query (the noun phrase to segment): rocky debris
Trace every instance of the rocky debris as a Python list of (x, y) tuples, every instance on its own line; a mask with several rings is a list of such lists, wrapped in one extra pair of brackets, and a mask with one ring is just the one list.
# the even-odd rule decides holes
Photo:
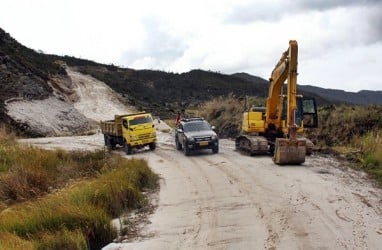
[(34, 100), (28, 101), (26, 100), (9, 102), (6, 107), (8, 114), (13, 120), (21, 125), (23, 129), (36, 136), (58, 136), (78, 134), (84, 133), (94, 128), (94, 125), (82, 114), (77, 111), (73, 106), (73, 105), (58, 99), (55, 97), (51, 97), (41, 100)]

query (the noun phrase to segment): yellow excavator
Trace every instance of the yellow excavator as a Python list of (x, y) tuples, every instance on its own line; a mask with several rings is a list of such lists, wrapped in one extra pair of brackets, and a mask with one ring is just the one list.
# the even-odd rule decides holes
[[(270, 80), (269, 91), (266, 103), (266, 107), (252, 107), (248, 111), (244, 112), (242, 122), (242, 132), (235, 140), (236, 149), (247, 152), (251, 154), (273, 154), (273, 161), (277, 164), (300, 164), (305, 162), (305, 156), (310, 155), (313, 149), (313, 144), (309, 139), (302, 137), (303, 127), (316, 128), (318, 123), (316, 102), (314, 98), (307, 98), (297, 94), (297, 66), (298, 48), (297, 41), (291, 40), (289, 43), (289, 47), (282, 55), (272, 72)], [(283, 95), (284, 83), (287, 79), (287, 93)]]

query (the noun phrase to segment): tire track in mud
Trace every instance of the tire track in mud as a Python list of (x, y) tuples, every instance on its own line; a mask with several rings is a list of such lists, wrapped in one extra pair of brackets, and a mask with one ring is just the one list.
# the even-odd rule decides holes
[(168, 150), (168, 146), (161, 150), (157, 150), (155, 153), (167, 162), (171, 162), (172, 165), (175, 166), (177, 171), (181, 172), (184, 177), (186, 177), (188, 182), (192, 184), (193, 192), (190, 193), (193, 195), (192, 201), (197, 204), (197, 209), (195, 213), (198, 219), (198, 223), (192, 225), (192, 228), (186, 229), (183, 233), (182, 241), (179, 242), (179, 248), (185, 247), (191, 244), (194, 244), (194, 242), (189, 242), (199, 237), (202, 221), (201, 215), (202, 211), (202, 204), (198, 198), (199, 194), (199, 189), (197, 184), (195, 181), (186, 170), (184, 166), (178, 161), (174, 161), (174, 157), (167, 152), (173, 152), (173, 150), (166, 152)]
[[(203, 206), (202, 206), (199, 214), (198, 215), (200, 219), (201, 223), (201, 228), (199, 228), (199, 233), (203, 229), (203, 224), (207, 222), (208, 226), (207, 230), (208, 232), (206, 236), (197, 235), (197, 237), (193, 237), (200, 243), (203, 243), (198, 245), (203, 245), (209, 241), (216, 238), (216, 230), (208, 230), (208, 228), (217, 228), (218, 224), (218, 220), (216, 214), (217, 209), (216, 204), (214, 201), (214, 196), (216, 196), (216, 192), (211, 182), (210, 183), (211, 177), (206, 172), (203, 168), (203, 166), (200, 161), (197, 161), (196, 159), (188, 157), (188, 161), (189, 159), (193, 163), (193, 167), (197, 167), (200, 173), (202, 173), (201, 177), (203, 178), (203, 183), (207, 184), (208, 190), (209, 195), (208, 195), (202, 199)], [(204, 237), (204, 239), (200, 238)]]
[(198, 223), (193, 225), (193, 229), (186, 232), (182, 246), (189, 247), (191, 245), (196, 248), (200, 248), (206, 246), (210, 246), (222, 240), (216, 236), (216, 228), (218, 228), (218, 221), (217, 212), (219, 208), (218, 204), (215, 202), (216, 198), (219, 194), (211, 181), (217, 177), (205, 170), (205, 167), (209, 165), (202, 158), (193, 156), (187, 157), (183, 155), (180, 151), (169, 151), (167, 145), (164, 151), (161, 150), (156, 153), (167, 161), (173, 162), (177, 169), (181, 171), (183, 175), (188, 177), (188, 181), (192, 182), (193, 188), (195, 191), (194, 201), (198, 204), (198, 208), (195, 212), (198, 218)]
[[(213, 203), (214, 207), (213, 212), (218, 214), (215, 218), (217, 217), (217, 222), (212, 224), (212, 230), (220, 232), (219, 234), (209, 238), (207, 245), (215, 247), (231, 246), (243, 240), (242, 236), (236, 235), (224, 236), (224, 230), (220, 230), (225, 227), (231, 229), (240, 229), (242, 225), (235, 223), (226, 225), (218, 222), (224, 220), (224, 215), (230, 212), (239, 212), (244, 209), (251, 209), (255, 214), (257, 211), (252, 209), (255, 207), (249, 199), (243, 199), (245, 192), (236, 183), (240, 182), (239, 180), (235, 180), (235, 177), (228, 172), (216, 167), (219, 163), (212, 160), (219, 156), (217, 155), (202, 155), (204, 154), (189, 158), (200, 171), (204, 173), (204, 176), (208, 176), (209, 180), (206, 180), (211, 189), (215, 189), (214, 186), (223, 183), (229, 193), (232, 194), (229, 201), (225, 200), (225, 195), (220, 188), (219, 192), (215, 192), (216, 196), (212, 197), (215, 201)], [(231, 197), (235, 197), (234, 201)]]
[[(358, 223), (352, 225), (354, 240), (341, 238), (343, 232), (341, 224), (334, 218), (331, 210), (327, 211), (322, 210), (314, 201), (310, 199), (309, 193), (304, 191), (304, 186), (299, 182), (294, 183), (293, 188), (294, 192), (283, 194), (266, 186), (265, 182), (261, 182), (261, 177), (255, 175), (250, 166), (241, 160), (238, 163), (232, 155), (233, 153), (229, 153), (227, 157), (225, 154), (220, 155), (223, 160), (208, 160), (211, 165), (221, 169), (230, 178), (232, 183), (236, 183), (244, 194), (252, 200), (258, 211), (260, 218), (268, 230), (268, 236), (265, 241), (264, 248), (269, 249), (273, 249), (278, 248), (281, 241), (288, 237), (293, 236), (300, 246), (304, 248), (312, 248), (314, 244), (309, 237), (309, 226), (317, 222), (323, 224), (325, 229), (340, 237), (336, 237), (337, 245), (344, 246), (353, 246), (364, 249), (367, 245), (364, 240), (365, 234), (362, 223), (364, 220), (361, 213), (357, 210), (356, 215)], [(284, 177), (277, 172), (279, 172), (277, 167), (275, 172), (271, 169), (267, 172)], [(297, 215), (301, 212), (304, 218), (302, 222), (307, 222), (307, 224), (301, 222)], [(339, 210), (332, 211), (338, 211), (336, 216), (339, 216)], [(266, 193), (268, 197), (261, 195)], [(254, 158), (247, 158), (251, 160)], [(263, 167), (270, 167), (265, 165)], [(273, 202), (273, 205), (269, 204)]]
[[(269, 190), (267, 192), (271, 191), (267, 188), (265, 188), (260, 185), (258, 185), (258, 181), (251, 176), (254, 174), (244, 170), (246, 168), (241, 166), (243, 162), (235, 162), (234, 157), (227, 157), (222, 155), (218, 156), (225, 160), (216, 162), (209, 159), (206, 160), (210, 165), (215, 167), (224, 173), (230, 179), (230, 183), (238, 185), (238, 190), (247, 198), (251, 201), (251, 203), (256, 209), (257, 214), (256, 217), (261, 220), (266, 228), (267, 233), (267, 237), (264, 241), (264, 249), (276, 249), (280, 241), (280, 234), (283, 233), (274, 228), (273, 223), (269, 223), (266, 213), (267, 208), (263, 205), (259, 199), (260, 195), (259, 194), (265, 192), (264, 188)], [(275, 219), (277, 217), (277, 222), (284, 227), (287, 225), (287, 218), (282, 210), (271, 211), (271, 216), (268, 217)]]
[[(253, 210), (254, 206), (248, 199), (242, 200), (243, 196), (243, 192), (237, 185), (232, 185), (234, 181), (226, 172), (219, 168), (210, 168), (216, 163), (209, 159), (217, 157), (216, 155), (205, 155), (203, 154), (186, 157), (181, 152), (176, 152), (186, 164), (177, 162), (178, 167), (184, 168), (180, 166), (192, 164), (192, 172), (183, 171), (194, 178), (198, 179), (199, 189), (205, 192), (204, 197), (200, 196), (201, 204), (200, 218), (202, 222), (200, 232), (197, 236), (194, 245), (197, 248), (202, 246), (213, 247), (217, 247), (230, 246), (243, 240), (240, 235), (236, 236), (231, 234), (227, 236), (227, 231), (232, 231), (229, 229), (240, 229), (242, 225), (225, 221), (224, 215), (237, 212), (243, 209), (251, 209), (255, 215), (257, 210)], [(159, 152), (160, 155), (165, 157), (169, 160), (174, 161), (174, 157), (171, 152)], [(228, 194), (229, 199), (226, 198)]]
[[(236, 162), (236, 157), (228, 156), (223, 156), (224, 160), (214, 166), (221, 168), (233, 179), (241, 183), (241, 189), (247, 192), (256, 201), (260, 201), (258, 195), (263, 192), (272, 197), (272, 200), (281, 202), (282, 206), (277, 206), (271, 211), (265, 202), (257, 202), (259, 211), (262, 211), (263, 215), (270, 218), (264, 221), (269, 230), (269, 236), (266, 241), (265, 248), (273, 248), (277, 247), (281, 240), (292, 233), (303, 248), (311, 248), (315, 246), (315, 243), (307, 237), (315, 225), (323, 225), (326, 231), (331, 232), (335, 237), (336, 245), (347, 248), (368, 249), (368, 244), (366, 240), (369, 236), (366, 229), (365, 221), (367, 221), (362, 210), (372, 206), (365, 198), (353, 193), (353, 196), (357, 196), (362, 202), (358, 202), (354, 199), (348, 201), (344, 198), (338, 199), (342, 204), (337, 205), (337, 209), (331, 207), (324, 210), (318, 206), (316, 201), (311, 199), (309, 191), (305, 191), (305, 186), (300, 182), (293, 183), (295, 192), (283, 197), (268, 188), (264, 189), (265, 183), (261, 184), (261, 179), (254, 175), (249, 166), (244, 165), (242, 160)], [(249, 183), (243, 182), (244, 178), (252, 179), (258, 189), (262, 190), (261, 193), (250, 187), (244, 187)], [(353, 237), (349, 237), (349, 233), (347, 230), (349, 222)], [(335, 190), (335, 193), (340, 194), (347, 191), (342, 189)], [(303, 220), (296, 215), (302, 213)], [(271, 171), (277, 176), (279, 171)], [(378, 215), (378, 208), (375, 213)], [(328, 187), (323, 186), (323, 190)], [(377, 234), (379, 229), (376, 229)]]

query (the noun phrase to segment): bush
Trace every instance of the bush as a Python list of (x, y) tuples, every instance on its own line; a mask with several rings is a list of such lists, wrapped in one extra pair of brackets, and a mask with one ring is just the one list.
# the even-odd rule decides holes
[(219, 97), (210, 101), (203, 105), (203, 109), (200, 114), (203, 117), (212, 125), (216, 127), (217, 134), (221, 137), (234, 137), (239, 134), (241, 127), (241, 120), (242, 114), (244, 110), (244, 105), (237, 99), (232, 94), (227, 97)]

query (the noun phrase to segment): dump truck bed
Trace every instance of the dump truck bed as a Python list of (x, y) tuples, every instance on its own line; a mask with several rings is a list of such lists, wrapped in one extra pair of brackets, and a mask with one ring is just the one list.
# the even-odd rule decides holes
[(128, 116), (126, 115), (115, 115), (115, 119), (114, 120), (100, 121), (100, 125), (102, 133), (108, 135), (118, 136), (122, 136), (122, 117)]

